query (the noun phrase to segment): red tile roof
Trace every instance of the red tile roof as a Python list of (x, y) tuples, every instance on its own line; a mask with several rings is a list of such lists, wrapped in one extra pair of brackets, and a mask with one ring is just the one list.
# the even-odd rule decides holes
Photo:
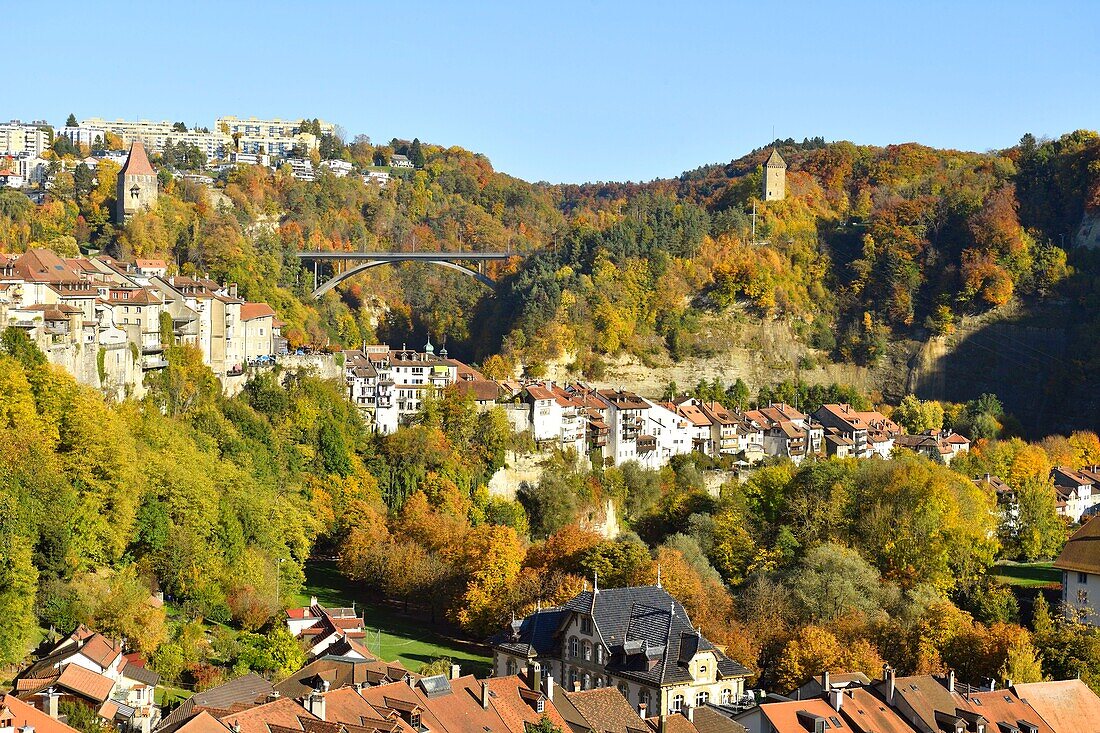
[(7, 695), (0, 696), (0, 706), (7, 709), (11, 714), (14, 729), (19, 730), (26, 726), (32, 727), (36, 733), (76, 733), (75, 729), (53, 718), (29, 704), (7, 693)]
[(275, 312), (267, 303), (258, 303), (244, 302), (240, 308), (240, 314), (241, 320), (246, 321), (264, 317), (275, 317)]
[(56, 682), (57, 686), (63, 687), (97, 702), (106, 701), (115, 685), (111, 679), (73, 663), (69, 663), (62, 671)]
[(134, 141), (131, 146), (127, 159), (122, 168), (119, 175), (156, 175), (150, 164), (143, 144), (139, 141)]

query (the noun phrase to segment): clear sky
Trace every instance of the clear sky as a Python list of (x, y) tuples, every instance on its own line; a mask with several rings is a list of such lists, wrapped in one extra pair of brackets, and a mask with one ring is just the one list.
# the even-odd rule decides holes
[(364, 0), (293, 2), (176, 1), (8, 3), (4, 13), (10, 53), (1, 115), (63, 124), (66, 115), (178, 120), (210, 126), (217, 115), (319, 117), (380, 142), (399, 137), (467, 148), (490, 156), (495, 168), (533, 181), (645, 180), (675, 175), (706, 163), (729, 161), (777, 137), (843, 139), (872, 144), (913, 141), (941, 147), (984, 150), (1013, 145), (1025, 131), (1053, 137), (1076, 128), (1100, 128), (1100, 2), (869, 0), (862, 2), (533, 2), (368, 2)]

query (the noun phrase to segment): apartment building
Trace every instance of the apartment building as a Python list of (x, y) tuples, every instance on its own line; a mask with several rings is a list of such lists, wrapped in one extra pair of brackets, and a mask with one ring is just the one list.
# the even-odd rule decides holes
[(18, 120), (13, 120), (5, 124), (0, 124), (0, 155), (16, 157), (21, 155), (32, 157), (40, 157), (45, 150), (49, 148), (50, 142), (48, 129), (44, 122), (25, 124)]

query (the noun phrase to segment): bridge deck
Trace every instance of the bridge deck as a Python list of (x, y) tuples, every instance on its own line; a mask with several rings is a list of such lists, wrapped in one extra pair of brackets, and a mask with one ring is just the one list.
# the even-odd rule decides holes
[(346, 252), (324, 251), (305, 251), (297, 253), (298, 258), (306, 260), (364, 260), (385, 261), (418, 260), (501, 260), (522, 256), (515, 253), (503, 252)]

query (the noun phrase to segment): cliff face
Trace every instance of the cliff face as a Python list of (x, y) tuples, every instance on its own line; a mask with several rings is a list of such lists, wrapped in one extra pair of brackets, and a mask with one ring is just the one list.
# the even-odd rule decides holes
[[(624, 387), (648, 396), (659, 396), (671, 380), (682, 390), (690, 390), (701, 380), (730, 384), (741, 377), (755, 393), (760, 386), (797, 378), (811, 384), (845, 383), (895, 403), (910, 392), (924, 399), (966, 402), (987, 392), (997, 394), (1007, 410), (1018, 418), (1029, 437), (1097, 428), (1100, 418), (1100, 389), (1086, 377), (1084, 356), (1075, 354), (1072, 344), (1080, 342), (1082, 324), (1074, 321), (1072, 309), (1060, 304), (1032, 312), (1017, 308), (975, 318), (964, 318), (953, 335), (926, 341), (909, 340), (893, 342), (886, 356), (871, 368), (830, 361), (824, 353), (805, 346), (788, 322), (779, 320), (751, 321), (715, 316), (704, 323), (716, 354), (706, 358), (692, 357), (676, 363), (663, 358), (643, 363), (633, 356), (611, 359), (605, 375), (590, 382), (602, 387)], [(567, 367), (576, 357), (570, 354), (550, 366), (549, 378), (562, 380), (582, 378)]]

